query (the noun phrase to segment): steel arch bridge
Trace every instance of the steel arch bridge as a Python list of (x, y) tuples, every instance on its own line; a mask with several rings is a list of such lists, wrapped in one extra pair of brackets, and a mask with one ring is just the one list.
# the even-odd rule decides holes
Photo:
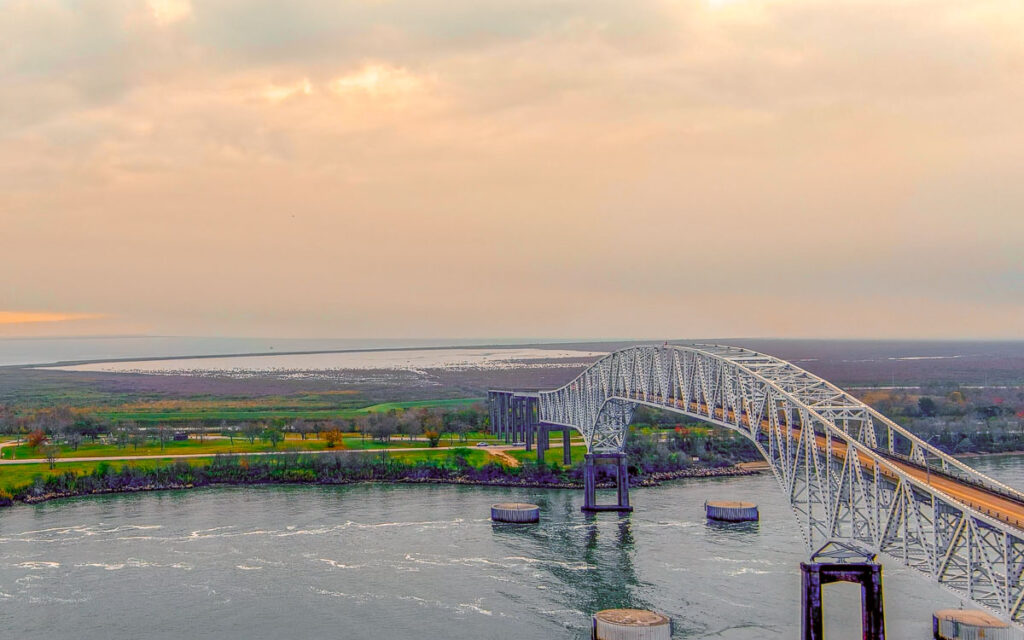
[(681, 414), (740, 432), (754, 443), (790, 501), (810, 550), (837, 541), (889, 556), (1024, 627), (1024, 494), (984, 475), (930, 445), (834, 385), (784, 360), (745, 349), (714, 345), (676, 345), (630, 347), (607, 355), (560, 389), (530, 394), (538, 402), (537, 417), (542, 425), (573, 428), (583, 434), (589, 453), (621, 452), (635, 405), (645, 405)]

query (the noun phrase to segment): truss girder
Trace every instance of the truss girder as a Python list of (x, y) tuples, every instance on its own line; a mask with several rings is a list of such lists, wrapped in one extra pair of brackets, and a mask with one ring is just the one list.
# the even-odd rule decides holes
[(892, 461), (891, 456), (924, 465), (937, 460), (942, 471), (960, 481), (1024, 502), (1023, 494), (984, 475), (930, 445), (834, 385), (786, 361), (741, 348), (712, 345), (634, 347), (615, 352), (599, 360), (563, 388), (540, 393), (539, 416), (543, 423), (571, 427), (582, 433), (590, 452), (621, 452), (634, 406), (641, 404), (665, 409), (738, 431), (754, 443), (790, 501), (809, 550), (831, 541), (852, 542), (875, 553), (883, 553), (1024, 627), (1024, 530), (976, 510), (910, 475)]

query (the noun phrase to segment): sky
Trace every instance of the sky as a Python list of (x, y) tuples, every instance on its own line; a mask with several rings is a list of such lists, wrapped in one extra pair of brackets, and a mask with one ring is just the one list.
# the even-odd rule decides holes
[(1024, 4), (1017, 0), (579, 0), (346, 0), (0, 0), (0, 337), (119, 334), (344, 338), (405, 337), (683, 338), (688, 337), (1024, 338)]

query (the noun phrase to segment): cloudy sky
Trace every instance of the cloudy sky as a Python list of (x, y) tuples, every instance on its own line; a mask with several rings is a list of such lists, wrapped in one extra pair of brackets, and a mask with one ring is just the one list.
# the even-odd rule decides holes
[(0, 336), (132, 333), (285, 337), (663, 337), (730, 336), (1024, 338), (1024, 4), (1017, 0), (577, 0), (366, 0), (0, 0)]

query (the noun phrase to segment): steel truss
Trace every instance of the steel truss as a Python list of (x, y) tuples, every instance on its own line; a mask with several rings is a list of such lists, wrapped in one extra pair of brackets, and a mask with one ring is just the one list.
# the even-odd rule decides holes
[(679, 413), (740, 432), (754, 443), (790, 500), (809, 550), (833, 542), (853, 543), (873, 553), (886, 554), (1024, 628), (1024, 530), (1004, 514), (983, 512), (910, 474), (908, 468), (925, 468), (962, 483), (1024, 503), (1024, 494), (986, 476), (933, 447), (832, 384), (788, 362), (743, 348), (712, 345), (630, 347), (602, 358), (561, 389), (539, 393), (539, 419), (544, 424), (572, 427), (584, 435), (589, 452), (621, 452), (635, 405), (646, 405)]

